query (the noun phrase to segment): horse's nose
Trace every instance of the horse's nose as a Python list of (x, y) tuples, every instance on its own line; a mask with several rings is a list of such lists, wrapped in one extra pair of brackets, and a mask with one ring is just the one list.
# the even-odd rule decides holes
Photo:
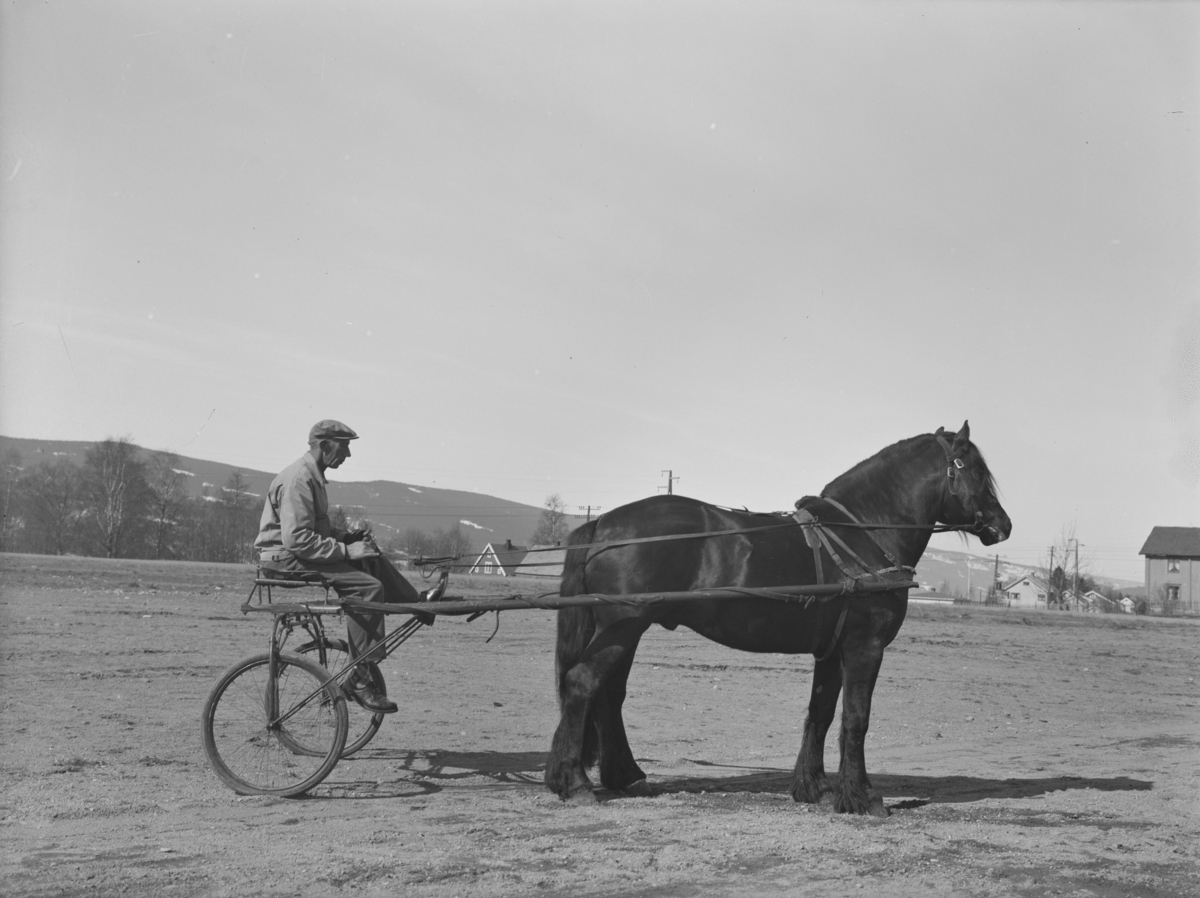
[(989, 525), (990, 529), (994, 532), (997, 538), (997, 542), (1007, 540), (1011, 533), (1011, 520), (1007, 514), (1003, 509), (997, 509), (997, 513)]

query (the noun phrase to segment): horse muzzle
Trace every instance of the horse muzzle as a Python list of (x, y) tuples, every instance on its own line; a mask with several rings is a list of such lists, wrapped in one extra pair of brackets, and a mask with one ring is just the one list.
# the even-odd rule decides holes
[(990, 519), (980, 518), (976, 532), (981, 543), (986, 546), (994, 545), (1007, 539), (1011, 533), (1011, 521), (1005, 512), (1001, 511)]

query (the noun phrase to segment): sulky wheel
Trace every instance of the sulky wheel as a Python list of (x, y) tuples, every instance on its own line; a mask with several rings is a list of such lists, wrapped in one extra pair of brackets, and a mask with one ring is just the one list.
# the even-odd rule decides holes
[[(374, 713), (363, 708), (351, 699), (346, 702), (349, 718), (349, 727), (346, 743), (341, 756), (348, 757), (363, 748), (378, 732), (386, 716), (381, 713)], [(349, 659), (349, 649), (345, 640), (325, 638), (323, 642), (312, 641), (296, 649), (298, 654), (317, 661), (331, 673), (342, 671)], [(386, 696), (386, 686), (382, 672), (375, 662), (368, 662), (366, 667), (378, 693)]]
[(271, 655), (264, 654), (241, 661), (225, 672), (209, 694), (202, 712), (201, 728), (205, 753), (218, 776), (240, 794), (300, 795), (320, 783), (337, 764), (345, 744), (348, 727), (346, 700), (340, 689), (328, 682), (328, 673), (313, 661), (293, 655), (276, 655), (274, 680), (270, 675)]

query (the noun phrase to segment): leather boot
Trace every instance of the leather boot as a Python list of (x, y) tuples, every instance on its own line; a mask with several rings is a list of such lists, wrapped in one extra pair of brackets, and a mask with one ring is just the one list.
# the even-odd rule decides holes
[(346, 690), (355, 701), (363, 708), (373, 713), (394, 713), (398, 711), (398, 706), (376, 690), (369, 677), (355, 673), (346, 683)]
[(440, 600), (446, 589), (448, 584), (448, 572), (443, 572), (437, 583), (431, 588), (420, 593), (419, 596), (421, 602), (435, 602)]
[[(423, 603), (439, 601), (444, 593), (448, 583), (448, 572), (443, 571), (437, 584), (429, 589), (419, 593), (419, 601)], [(436, 614), (417, 612), (414, 616), (426, 626), (433, 626)]]

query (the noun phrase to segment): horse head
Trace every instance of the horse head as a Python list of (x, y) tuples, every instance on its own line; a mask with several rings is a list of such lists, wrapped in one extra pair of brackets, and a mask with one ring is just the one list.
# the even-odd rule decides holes
[(940, 427), (934, 436), (945, 454), (946, 474), (939, 522), (959, 526), (969, 526), (983, 545), (989, 546), (1007, 539), (1011, 531), (1011, 520), (997, 498), (993, 477), (982, 455), (970, 440), (969, 424), (965, 421), (958, 433), (949, 435)]

